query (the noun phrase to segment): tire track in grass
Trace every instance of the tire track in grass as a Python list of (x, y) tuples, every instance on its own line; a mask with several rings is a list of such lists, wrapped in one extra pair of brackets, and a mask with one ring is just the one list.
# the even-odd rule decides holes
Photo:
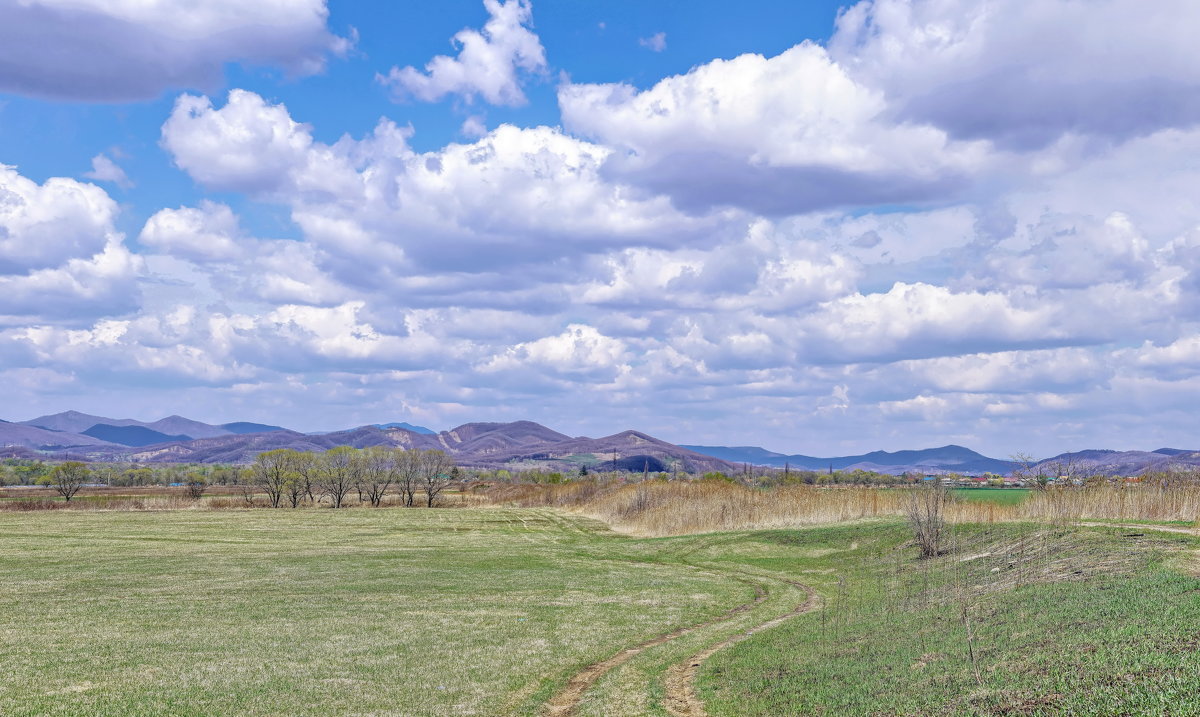
[(809, 586), (795, 581), (737, 570), (721, 570), (709, 565), (692, 564), (685, 558), (705, 549), (736, 541), (738, 536), (722, 536), (709, 539), (702, 539), (683, 546), (678, 552), (669, 550), (667, 554), (679, 561), (675, 565), (730, 578), (754, 586), (755, 598), (707, 621), (680, 628), (622, 650), (605, 659), (588, 665), (573, 675), (565, 686), (545, 703), (542, 713), (545, 717), (571, 717), (576, 714), (584, 696), (603, 676), (647, 650), (704, 629), (730, 622), (766, 601), (771, 593), (766, 580), (773, 580), (799, 588), (807, 594), (807, 600), (792, 611), (762, 623), (730, 638), (719, 642), (680, 665), (681, 671), (672, 692), (671, 670), (667, 676), (666, 707), (671, 712), (673, 703), (687, 704), (687, 694), (700, 711), (677, 713), (697, 717), (705, 716), (702, 704), (695, 696), (692, 684), (696, 670), (703, 659), (757, 632), (767, 629), (814, 608), (819, 602), (817, 595)]
[(807, 599), (790, 612), (774, 618), (712, 645), (694, 655), (687, 660), (668, 669), (665, 679), (664, 706), (673, 717), (707, 717), (707, 713), (695, 690), (695, 679), (702, 664), (713, 655), (746, 639), (753, 635), (777, 626), (797, 616), (815, 610), (820, 601), (813, 588), (795, 581), (780, 579), (785, 582), (801, 589), (807, 594)]
[(1180, 525), (1167, 525), (1148, 523), (1127, 522), (1115, 523), (1096, 521), (1082, 521), (1077, 524), (1083, 527), (1099, 527), (1116, 528), (1126, 530), (1148, 530), (1180, 534), (1200, 537), (1200, 529), (1187, 527)]
[(588, 665), (571, 677), (566, 686), (553, 696), (545, 705), (542, 713), (547, 717), (569, 717), (575, 714), (584, 695), (601, 677), (646, 650), (679, 638), (699, 630), (726, 622), (752, 609), (767, 599), (770, 593), (766, 585), (741, 578), (733, 578), (754, 586), (756, 596), (751, 601), (737, 606), (725, 613), (707, 621), (677, 629), (620, 651), (603, 660)]
[[(1128, 523), (1115, 523), (1082, 521), (1079, 525), (1085, 527), (1105, 527), (1126, 530), (1145, 530), (1156, 531), (1200, 537), (1200, 528), (1171, 525)], [(1187, 573), (1194, 577), (1200, 578), (1200, 550), (1192, 551), (1192, 559), (1190, 564), (1185, 563), (1183, 567)]]
[[(605, 659), (588, 665), (573, 675), (565, 686), (544, 704), (542, 714), (546, 717), (569, 717), (575, 714), (585, 693), (602, 677), (646, 650), (679, 638), (699, 630), (729, 621), (759, 605), (769, 597), (769, 590), (765, 584), (734, 576), (728, 571), (717, 571), (688, 563), (684, 557), (698, 551), (729, 540), (728, 536), (712, 540), (700, 540), (685, 546), (676, 555), (669, 551), (664, 554), (679, 560), (674, 565), (724, 577), (729, 577), (754, 587), (755, 597), (749, 602), (741, 604), (718, 616), (706, 621), (677, 629), (622, 650)], [(569, 520), (564, 516), (559, 516), (553, 508), (547, 512), (558, 520)]]

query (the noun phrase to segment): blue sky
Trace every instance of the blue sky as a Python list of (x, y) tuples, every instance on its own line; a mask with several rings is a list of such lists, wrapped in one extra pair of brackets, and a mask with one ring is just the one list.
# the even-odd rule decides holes
[[(515, 107), (488, 107), (453, 101), (396, 103), (374, 75), (392, 66), (422, 65), (432, 56), (452, 51), (450, 39), (460, 29), (481, 26), (488, 16), (482, 4), (473, 0), (432, 4), (412, 2), (330, 3), (327, 27), (339, 36), (357, 36), (353, 49), (314, 76), (292, 77), (278, 67), (226, 63), (223, 80), (208, 87), (166, 87), (155, 97), (137, 102), (76, 102), (6, 94), (0, 107), (0, 161), (19, 167), (24, 175), (41, 181), (54, 176), (79, 176), (91, 169), (91, 157), (103, 152), (125, 154), (121, 165), (138, 190), (114, 193), (130, 209), (121, 217), (121, 228), (135, 233), (150, 215), (162, 207), (198, 202), (208, 194), (172, 167), (171, 157), (158, 146), (159, 130), (179, 91), (205, 90), (216, 95), (232, 87), (245, 88), (288, 106), (295, 116), (312, 125), (316, 139), (333, 143), (344, 134), (359, 136), (371, 130), (382, 116), (414, 127), (413, 147), (428, 151), (463, 138), (459, 130), (466, 115), (485, 114), (491, 124), (556, 125), (559, 119), (555, 89), (561, 72), (580, 82), (629, 82), (641, 88), (717, 57), (727, 58), (748, 52), (775, 54), (795, 44), (797, 37), (822, 40), (832, 29), (839, 3), (746, 2), (732, 18), (721, 3), (568, 2), (538, 6), (535, 27), (551, 61), (543, 77), (533, 78), (526, 88), (529, 103)], [(286, 216), (244, 204), (240, 206), (248, 225), (277, 237), (297, 235)], [(661, 32), (670, 35), (669, 52), (642, 48), (637, 42)], [(222, 201), (239, 202), (238, 196), (221, 196)]]
[(266, 4), (35, 0), (0, 6), (0, 192), (0, 377), (10, 393), (0, 417), (13, 420), (69, 408), (150, 419), (174, 412), (216, 422), (258, 420), (310, 431), (401, 419), (441, 428), (472, 420), (534, 419), (570, 433), (596, 435), (633, 427), (679, 442), (762, 445), (777, 450), (827, 455), (958, 442), (995, 454), (1189, 445), (1200, 366), (1196, 151), (1200, 149), (1200, 59), (1186, 30), (1200, 21), (1193, 3), (924, 0), (714, 3), (456, 1), (431, 4), (282, 0)]

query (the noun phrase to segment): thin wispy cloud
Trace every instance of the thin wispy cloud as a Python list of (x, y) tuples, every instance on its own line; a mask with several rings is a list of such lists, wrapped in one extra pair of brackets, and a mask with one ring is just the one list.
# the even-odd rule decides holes
[(92, 170), (84, 173), (84, 177), (98, 181), (114, 183), (123, 189), (133, 188), (133, 183), (122, 168), (106, 155), (102, 153), (91, 159)]
[(639, 38), (638, 42), (640, 46), (649, 49), (654, 52), (662, 52), (667, 48), (666, 33), (660, 31), (648, 37)]

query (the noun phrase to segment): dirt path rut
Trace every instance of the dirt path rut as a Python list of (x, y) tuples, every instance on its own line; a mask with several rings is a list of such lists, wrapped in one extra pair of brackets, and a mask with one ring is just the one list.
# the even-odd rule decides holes
[(788, 583), (805, 591), (807, 599), (790, 612), (767, 621), (712, 645), (669, 669), (666, 675), (664, 705), (673, 717), (707, 717), (707, 713), (695, 690), (695, 679), (702, 663), (716, 653), (748, 638), (753, 635), (779, 625), (792, 618), (815, 609), (819, 604), (819, 598), (809, 586), (794, 581), (784, 580)]
[(740, 605), (721, 615), (701, 623), (677, 629), (623, 650), (606, 659), (587, 666), (573, 676), (565, 687), (546, 703), (543, 713), (546, 717), (569, 717), (575, 714), (583, 695), (602, 677), (610, 671), (631, 659), (645, 650), (665, 643), (704, 628), (725, 622), (753, 608), (768, 598), (768, 589), (764, 584), (754, 583), (755, 598), (751, 601)]

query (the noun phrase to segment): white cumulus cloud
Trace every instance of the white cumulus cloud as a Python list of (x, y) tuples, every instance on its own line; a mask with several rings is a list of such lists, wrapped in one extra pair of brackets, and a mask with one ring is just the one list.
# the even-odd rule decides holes
[(237, 218), (228, 206), (205, 200), (198, 208), (186, 207), (160, 210), (148, 219), (139, 236), (140, 242), (159, 251), (201, 262), (237, 259), (241, 254), (239, 242), (242, 232)]
[(867, 0), (844, 10), (837, 20), (837, 30), (828, 44), (832, 57), (860, 82), (883, 91), (888, 99), (887, 115), (897, 122), (932, 123), (958, 138), (992, 140), (1003, 146), (1021, 149), (1042, 147), (1071, 132), (1123, 139), (1170, 127), (1193, 126), (1200, 118), (1200, 50), (1192, 31), (1200, 22), (1200, 6), (1190, 0), (1082, 2), (1063, 0)]
[(820, 47), (807, 41), (771, 58), (750, 54), (704, 64), (683, 75), (668, 77), (643, 92), (627, 84), (567, 84), (559, 88), (559, 102), (566, 127), (619, 149), (612, 166), (616, 173), (671, 195), (678, 204), (691, 208), (731, 204), (770, 214), (791, 214), (835, 206), (910, 201), (954, 194), (986, 159), (985, 147), (951, 142), (943, 131), (926, 125), (892, 123), (880, 116), (888, 109), (883, 93), (858, 83)]
[(409, 97), (428, 102), (435, 102), (449, 95), (457, 95), (470, 103), (476, 96), (493, 105), (522, 105), (527, 101), (521, 86), (524, 75), (546, 72), (547, 66), (544, 49), (537, 35), (532, 32), (532, 7), (528, 0), (483, 0), (490, 17), (482, 30), (463, 29), (453, 37), (459, 52), (455, 58), (439, 54), (427, 63), (423, 72), (411, 66), (401, 68), (393, 67), (386, 76), (380, 75), (378, 80), (392, 89), (399, 98)]
[(0, 4), (0, 91), (60, 99), (111, 102), (151, 99), (172, 88), (211, 89), (220, 82), (226, 62), (278, 67), (298, 76), (321, 71), (329, 55), (345, 53), (351, 41), (333, 35), (327, 27), (328, 11), (325, 0), (263, 0), (249, 3), (232, 0), (206, 0), (203, 4), (181, 0), (23, 0)]

